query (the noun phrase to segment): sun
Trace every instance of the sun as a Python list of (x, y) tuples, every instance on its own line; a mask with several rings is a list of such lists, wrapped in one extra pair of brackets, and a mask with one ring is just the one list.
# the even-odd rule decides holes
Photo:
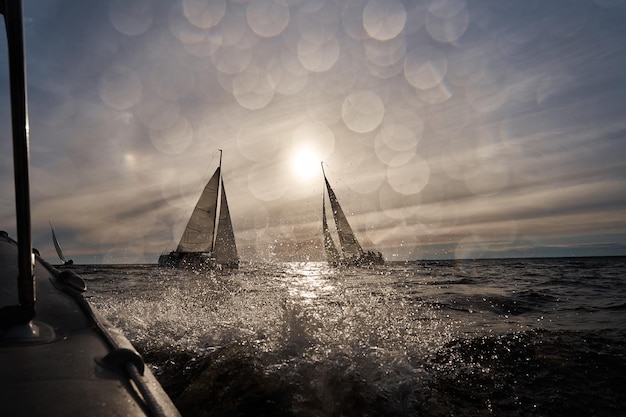
[(307, 148), (303, 148), (295, 152), (292, 162), (292, 165), (296, 173), (300, 178), (305, 179), (309, 179), (315, 175), (319, 173), (321, 160), (317, 154), (313, 151)]

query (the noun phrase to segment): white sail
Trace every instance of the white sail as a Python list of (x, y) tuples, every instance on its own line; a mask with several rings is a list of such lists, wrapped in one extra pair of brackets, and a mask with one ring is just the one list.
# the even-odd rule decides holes
[(329, 263), (338, 263), (340, 260), (340, 255), (337, 249), (333, 240), (329, 229), (326, 215), (325, 202), (325, 196), (323, 196), (323, 214), (322, 218), (323, 220), (322, 224), (323, 228), (324, 246), (326, 257)]
[(384, 259), (382, 253), (369, 250), (364, 252), (355, 235), (344, 213), (332, 188), (325, 175), (322, 163), (322, 170), (327, 191), (340, 244), (340, 251), (335, 245), (330, 232), (326, 215), (325, 202), (325, 195), (323, 195), (323, 201), (322, 208), (323, 214), (322, 218), (324, 245), (327, 261), (334, 266), (363, 266), (384, 265)]
[(324, 176), (335, 223), (339, 238), (341, 248), (344, 258), (356, 258), (362, 255), (363, 251), (361, 246), (357, 240), (340, 205), (334, 192), (325, 176)]
[(213, 251), (214, 258), (218, 264), (233, 264), (239, 261), (234, 234), (225, 191), (223, 180), (221, 182), (221, 193), (219, 218)]
[(59, 243), (57, 239), (53, 228), (51, 224), (52, 223), (49, 223), (51, 228), (53, 241), (54, 246), (58, 256), (65, 264), (67, 261), (63, 254), (62, 250)]
[(51, 229), (53, 242), (55, 249), (59, 258), (63, 263), (64, 266), (69, 266), (73, 265), (73, 260), (71, 259), (66, 259), (63, 253), (60, 245), (53, 228), (51, 222), (49, 222), (49, 223)]
[(199, 199), (189, 220), (176, 251), (177, 252), (210, 252), (213, 248), (214, 227), (217, 211), (217, 201), (220, 179), (220, 168), (219, 166), (205, 187)]

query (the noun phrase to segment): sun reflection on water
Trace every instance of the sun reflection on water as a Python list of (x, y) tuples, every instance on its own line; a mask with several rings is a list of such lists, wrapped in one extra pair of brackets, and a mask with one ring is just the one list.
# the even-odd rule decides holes
[(324, 295), (330, 295), (336, 292), (336, 287), (330, 280), (334, 272), (325, 262), (306, 262), (302, 263), (294, 262), (286, 264), (287, 268), (286, 275), (290, 278), (288, 292), (291, 297), (298, 299), (305, 303), (310, 303)]

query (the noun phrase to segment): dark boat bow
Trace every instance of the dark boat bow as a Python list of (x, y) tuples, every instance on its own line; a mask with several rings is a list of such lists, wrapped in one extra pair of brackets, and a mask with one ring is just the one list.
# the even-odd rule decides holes
[(46, 262), (32, 249), (29, 186), (29, 144), (21, 1), (17, 0), (0, 0), (0, 10), (4, 16), (8, 40), (11, 95), (11, 106), (16, 207), (17, 241), (10, 238), (6, 232), (0, 232), (0, 400), (2, 415), (31, 417), (46, 416), (87, 416), (98, 417), (121, 416), (179, 416), (178, 412), (130, 342), (94, 311), (84, 296), (85, 282), (71, 270), (59, 271)]

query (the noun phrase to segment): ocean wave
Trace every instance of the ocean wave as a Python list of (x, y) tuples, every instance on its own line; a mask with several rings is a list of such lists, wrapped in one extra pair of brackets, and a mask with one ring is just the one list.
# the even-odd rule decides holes
[(599, 308), (603, 310), (616, 311), (626, 311), (626, 301), (625, 303), (608, 305), (608, 306), (601, 307)]
[(626, 380), (623, 335), (598, 332), (555, 332), (534, 330), (500, 335), (455, 338), (433, 350), (418, 356), (405, 356), (383, 348), (365, 347), (359, 351), (347, 351), (340, 347), (320, 349), (289, 344), (268, 352), (253, 343), (231, 343), (200, 355), (192, 352), (176, 352), (169, 349), (143, 352), (144, 357), (151, 363), (156, 374), (185, 417), (206, 416), (294, 416), (303, 417), (334, 416), (414, 416), (439, 417), (452, 415), (503, 416), (543, 415), (548, 416), (586, 416), (593, 409), (597, 415), (622, 415), (626, 410), (626, 399), (620, 394)]
[(626, 331), (624, 324), (622, 286), (616, 286), (614, 291), (600, 294), (585, 287), (545, 285), (546, 277), (529, 280), (523, 267), (503, 272), (500, 264), (474, 262), (472, 270), (460, 273), (449, 269), (397, 273), (392, 267), (385, 273), (346, 274), (313, 265), (263, 265), (222, 276), (189, 274), (155, 269), (119, 270), (120, 279), (91, 275), (92, 300), (113, 324), (120, 327), (141, 352), (185, 417), (210, 416), (292, 416), (296, 417), (367, 416), (548, 416), (626, 415), (626, 401), (620, 393), (626, 384)]

